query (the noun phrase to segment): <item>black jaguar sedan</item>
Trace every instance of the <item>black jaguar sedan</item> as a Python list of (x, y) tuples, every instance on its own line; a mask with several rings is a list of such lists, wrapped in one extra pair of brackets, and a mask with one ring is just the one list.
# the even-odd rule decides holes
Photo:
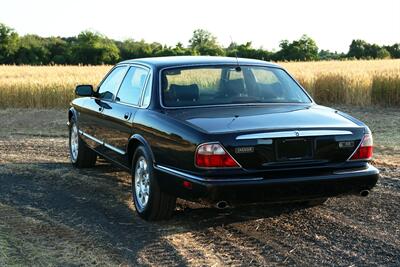
[(113, 67), (95, 91), (91, 85), (78, 85), (75, 92), (80, 97), (72, 101), (68, 114), (70, 156), (73, 165), (78, 168), (93, 167), (99, 155), (132, 173), (132, 196), (138, 214), (148, 220), (158, 220), (170, 218), (175, 208), (176, 198), (207, 201), (220, 208), (243, 203), (302, 201), (311, 205), (322, 204), (327, 198), (348, 194), (366, 196), (376, 183), (379, 176), (378, 170), (369, 164), (373, 153), (373, 141), (371, 132), (367, 126), (358, 120), (342, 112), (316, 104), (303, 88), (281, 66), (257, 60), (216, 57), (159, 57), (124, 61)]

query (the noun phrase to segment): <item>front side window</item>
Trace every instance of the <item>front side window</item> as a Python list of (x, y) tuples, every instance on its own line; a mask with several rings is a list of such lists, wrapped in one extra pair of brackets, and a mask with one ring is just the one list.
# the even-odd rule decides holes
[(112, 100), (118, 89), (121, 84), (123, 78), (124, 78), (127, 68), (127, 66), (119, 66), (115, 68), (112, 71), (103, 82), (100, 86), (99, 90), (98, 91), (99, 98), (103, 99), (104, 100)]
[(264, 103), (310, 103), (311, 99), (307, 95), (300, 87), (283, 69), (271, 67), (255, 66), (212, 66), (208, 67), (198, 67), (169, 69), (162, 71), (161, 76), (162, 100), (164, 105), (168, 107), (200, 106), (205, 105), (218, 105), (241, 104)]
[(118, 93), (116, 100), (122, 102), (134, 105), (138, 105), (140, 100), (143, 89), (148, 75), (149, 71), (143, 68), (137, 67), (131, 67), (123, 81)]

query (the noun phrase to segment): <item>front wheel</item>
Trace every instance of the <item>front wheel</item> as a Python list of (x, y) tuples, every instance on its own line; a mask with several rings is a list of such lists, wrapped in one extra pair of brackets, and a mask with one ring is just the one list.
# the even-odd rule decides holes
[(132, 195), (136, 210), (140, 217), (144, 218), (146, 220), (154, 220), (152, 221), (169, 219), (172, 215), (176, 204), (176, 197), (170, 195), (162, 191), (154, 175), (154, 170), (152, 164), (151, 157), (144, 146), (138, 146), (134, 155), (132, 163)]
[(77, 124), (74, 118), (71, 119), (71, 124), (69, 132), (69, 143), (70, 159), (73, 166), (79, 168), (85, 168), (92, 167), (95, 165), (97, 157), (97, 153), (90, 149), (83, 141), (79, 135), (79, 132)]

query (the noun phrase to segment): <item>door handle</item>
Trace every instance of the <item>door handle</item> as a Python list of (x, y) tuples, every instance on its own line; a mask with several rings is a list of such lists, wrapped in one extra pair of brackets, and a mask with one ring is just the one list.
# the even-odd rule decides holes
[(129, 120), (131, 116), (131, 114), (132, 113), (128, 112), (124, 114), (124, 119)]

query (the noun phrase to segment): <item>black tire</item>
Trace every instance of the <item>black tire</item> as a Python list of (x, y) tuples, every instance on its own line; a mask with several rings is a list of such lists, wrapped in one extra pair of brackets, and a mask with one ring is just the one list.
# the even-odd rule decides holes
[[(69, 133), (69, 147), (70, 159), (73, 166), (77, 168), (89, 168), (94, 166), (96, 162), (97, 158), (97, 153), (88, 147), (87, 147), (86, 143), (82, 140), (79, 134), (79, 129), (75, 118), (73, 117), (70, 122)], [(78, 140), (74, 142), (77, 143), (77, 154), (73, 153), (73, 150), (72, 143), (74, 143), (71, 139), (71, 138), (75, 138), (74, 137)], [(74, 136), (74, 131), (78, 131), (77, 136), (78, 137)]]
[(309, 207), (320, 206), (324, 204), (328, 199), (329, 198), (319, 198), (321, 199), (316, 199), (308, 200), (306, 203), (307, 206)]
[[(158, 183), (155, 174), (152, 162), (153, 162), (149, 152), (144, 146), (139, 146), (135, 151), (132, 162), (132, 198), (138, 215), (144, 219), (150, 221), (156, 221), (169, 219), (173, 214), (176, 204), (176, 197), (163, 192)], [(145, 194), (142, 192), (147, 192), (147, 199), (146, 204), (140, 204), (144, 201), (139, 199)], [(145, 159), (146, 167), (146, 171), (140, 167), (140, 162), (143, 162)], [(138, 188), (140, 187), (137, 183), (142, 184), (146, 184), (149, 186), (144, 186), (143, 190)], [(142, 178), (146, 173), (148, 178)], [(135, 175), (139, 176), (135, 180)]]

